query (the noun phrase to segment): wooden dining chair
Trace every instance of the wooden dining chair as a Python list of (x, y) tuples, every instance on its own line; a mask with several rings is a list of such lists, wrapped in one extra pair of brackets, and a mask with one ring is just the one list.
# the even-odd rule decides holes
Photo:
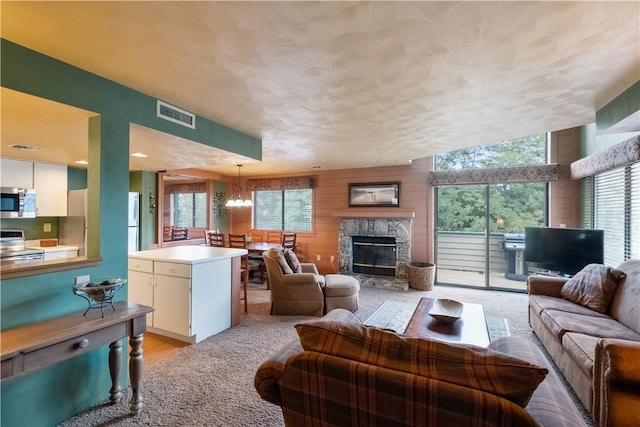
[(205, 230), (204, 235), (205, 233), (205, 242), (207, 246), (220, 247), (225, 247), (225, 235), (222, 233), (218, 233), (213, 230)]
[(261, 242), (266, 241), (267, 234), (264, 230), (256, 229), (251, 229), (249, 233), (252, 242)]
[(296, 243), (297, 233), (293, 232), (283, 232), (282, 236), (282, 240), (281, 244), (283, 248), (287, 248), (290, 249), (295, 252), (296, 247)]
[(267, 242), (272, 243), (281, 243), (282, 241), (282, 231), (276, 230), (268, 230)]
[[(245, 256), (241, 256), (241, 289), (242, 295), (241, 299), (244, 300), (244, 309), (246, 313), (248, 310), (247, 289), (248, 285), (249, 267), (248, 255), (243, 255)], [(246, 234), (231, 234), (230, 232), (228, 242), (229, 240), (229, 247), (232, 248), (247, 249)]]

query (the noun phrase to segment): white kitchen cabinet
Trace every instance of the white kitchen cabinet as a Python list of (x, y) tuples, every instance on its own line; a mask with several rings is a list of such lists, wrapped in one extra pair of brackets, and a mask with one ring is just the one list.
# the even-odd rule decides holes
[(67, 190), (68, 186), (67, 169), (66, 165), (42, 163), (37, 162), (33, 164), (33, 186), (36, 190), (36, 215), (39, 217), (52, 217), (67, 216)]
[[(176, 259), (166, 256), (168, 248), (136, 252), (129, 255), (128, 268), (128, 293), (130, 301), (154, 307), (155, 311), (147, 316), (147, 331), (194, 343), (199, 342), (231, 326), (231, 255), (192, 259), (188, 256)], [(199, 247), (196, 251), (207, 251), (213, 248)]]
[(0, 158), (0, 168), (1, 174), (0, 181), (1, 179), (0, 186), (5, 187), (34, 188), (33, 179), (33, 162), (29, 161), (4, 158)]

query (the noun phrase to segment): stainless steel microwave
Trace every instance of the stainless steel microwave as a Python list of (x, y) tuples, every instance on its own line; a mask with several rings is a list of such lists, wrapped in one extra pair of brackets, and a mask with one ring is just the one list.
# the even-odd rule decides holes
[(36, 218), (36, 190), (28, 188), (2, 187), (0, 189), (0, 218)]

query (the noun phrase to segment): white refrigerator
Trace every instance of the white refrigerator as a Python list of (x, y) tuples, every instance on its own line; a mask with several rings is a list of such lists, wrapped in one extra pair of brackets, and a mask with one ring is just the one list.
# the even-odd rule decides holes
[(67, 204), (67, 217), (60, 217), (59, 230), (59, 244), (67, 246), (75, 246), (79, 248), (78, 256), (86, 256), (87, 242), (87, 222), (88, 202), (86, 189), (68, 191)]
[(139, 216), (140, 212), (139, 199), (139, 193), (134, 193), (129, 193), (128, 214), (128, 253), (139, 251)]

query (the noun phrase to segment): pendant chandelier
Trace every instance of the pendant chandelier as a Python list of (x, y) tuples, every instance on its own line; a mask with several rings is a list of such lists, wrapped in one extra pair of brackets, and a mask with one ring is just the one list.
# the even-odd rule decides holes
[(241, 176), (240, 171), (243, 164), (238, 164), (238, 178), (237, 199), (229, 199), (226, 204), (226, 207), (242, 207), (244, 206), (249, 207), (253, 206), (251, 199), (247, 199), (243, 200), (241, 194), (241, 189), (240, 180)]

